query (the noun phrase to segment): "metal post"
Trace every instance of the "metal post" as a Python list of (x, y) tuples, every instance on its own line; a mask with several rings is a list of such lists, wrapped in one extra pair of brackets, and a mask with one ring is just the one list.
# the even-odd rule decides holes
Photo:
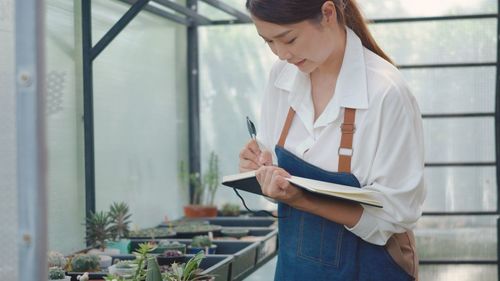
[[(495, 109), (495, 124), (496, 162), (496, 168), (497, 190), (497, 217), (500, 212), (500, 167), (498, 164), (500, 157), (500, 0), (498, 0), (497, 7), (497, 44), (496, 79)], [(497, 276), (500, 281), (500, 218), (497, 218)]]
[[(199, 96), (199, 76), (198, 74), (199, 70), (198, 47), (198, 25), (195, 23), (187, 28), (187, 40), (188, 50), (187, 54), (188, 68), (188, 96), (189, 140), (189, 169), (190, 173), (201, 173), (200, 159), (201, 157), (200, 136), (200, 125)], [(197, 9), (198, 0), (187, 0), (187, 6), (195, 12)], [(194, 188), (191, 184), (190, 189), (190, 202), (193, 203)]]
[(17, 174), (18, 196), (18, 240), (13, 242), (19, 245), (18, 277), (22, 281), (40, 280), (42, 276), (47, 277), (46, 255), (47, 251), (47, 205), (46, 174), (45, 116), (44, 106), (45, 90), (45, 45), (44, 40), (45, 32), (45, 0), (25, 0), (23, 1), (15, 1), (15, 11), (16, 87), (16, 118), (17, 140)]
[(83, 115), (84, 123), (85, 169), (85, 196), (86, 216), (88, 217), (91, 212), (95, 212), (95, 173), (94, 150), (94, 127), (93, 104), (93, 74), (92, 53), (91, 4), (91, 0), (82, 0), (82, 45), (83, 73), (84, 117)]

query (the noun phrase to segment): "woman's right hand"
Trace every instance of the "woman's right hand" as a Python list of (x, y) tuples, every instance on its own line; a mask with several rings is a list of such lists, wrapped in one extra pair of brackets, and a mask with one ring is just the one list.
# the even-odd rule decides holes
[(240, 152), (239, 157), (240, 161), (239, 162), (239, 168), (240, 172), (245, 172), (255, 170), (262, 166), (272, 165), (272, 155), (270, 151), (266, 150), (261, 151), (255, 139), (251, 139), (243, 148)]

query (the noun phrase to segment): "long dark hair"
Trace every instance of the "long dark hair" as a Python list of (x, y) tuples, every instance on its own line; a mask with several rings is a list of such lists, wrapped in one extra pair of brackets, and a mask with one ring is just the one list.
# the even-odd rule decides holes
[(321, 20), (322, 16), (321, 7), (327, 1), (333, 2), (336, 8), (338, 22), (352, 29), (361, 40), (362, 44), (367, 48), (392, 64), (392, 61), (378, 45), (369, 31), (365, 20), (361, 13), (355, 0), (247, 0), (245, 5), (253, 16), (261, 20), (277, 24), (292, 24), (307, 20), (316, 21)]

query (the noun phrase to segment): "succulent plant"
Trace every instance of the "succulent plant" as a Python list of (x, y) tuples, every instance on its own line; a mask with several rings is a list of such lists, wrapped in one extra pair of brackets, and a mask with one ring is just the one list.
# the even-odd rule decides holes
[(65, 271), (62, 269), (58, 267), (51, 267), (50, 269), (49, 267), (48, 278), (50, 280), (58, 280), (65, 279)]
[(162, 256), (167, 257), (180, 257), (184, 255), (181, 251), (177, 250), (165, 250), (162, 254)]
[(160, 270), (159, 265), (156, 259), (157, 258), (153, 256), (149, 256), (147, 260), (147, 266), (146, 281), (162, 281), (162, 276)]
[(129, 213), (129, 209), (128, 205), (124, 202), (116, 203), (115, 201), (110, 207), (109, 215), (111, 219), (111, 226), (110, 228), (113, 238), (118, 240), (125, 237), (128, 237), (129, 231), (129, 227), (131, 214)]
[(182, 161), (179, 163), (178, 176), (180, 182), (185, 186), (191, 185), (194, 189), (194, 191), (192, 203), (196, 205), (214, 205), (214, 200), (217, 189), (219, 185), (219, 163), (217, 154), (212, 150), (209, 157), (208, 168), (203, 176), (198, 173), (188, 173), (185, 163)]
[(197, 236), (193, 237), (191, 244), (190, 243), (191, 247), (200, 248), (210, 247), (212, 244), (212, 242), (208, 236), (200, 235), (201, 236)]
[(137, 264), (136, 272), (132, 278), (127, 277), (127, 278), (117, 275), (107, 275), (104, 279), (109, 281), (113, 280), (122, 281), (176, 281), (213, 280), (213, 276), (201, 274), (202, 270), (198, 267), (204, 257), (203, 251), (198, 253), (185, 264), (178, 264), (174, 263), (165, 274), (161, 275), (160, 267), (156, 258), (149, 253), (155, 248), (151, 243), (141, 243), (138, 250), (133, 254), (137, 257), (133, 265)]
[(132, 238), (151, 238), (156, 239), (154, 238), (170, 237), (175, 235), (175, 234), (171, 229), (164, 227), (159, 227), (157, 228), (150, 228), (139, 230), (133, 230), (129, 232), (129, 237)]
[(240, 212), (240, 207), (238, 204), (230, 203), (225, 203), (222, 207), (221, 212), (223, 216), (239, 216)]
[(203, 280), (212, 280), (212, 275), (201, 274), (202, 270), (199, 267), (201, 262), (204, 257), (204, 255), (202, 251), (199, 252), (185, 264), (181, 264), (173, 263), (164, 275), (164, 281), (182, 281)]
[(78, 255), (72, 258), (71, 262), (72, 270), (76, 272), (89, 272), (98, 271), (99, 269), (100, 259), (97, 255), (81, 254), (83, 255)]
[(55, 251), (49, 251), (47, 255), (48, 265), (49, 268), (53, 267), (57, 267), (63, 269), (66, 267), (67, 261), (67, 260), (62, 253)]
[(110, 225), (111, 220), (109, 215), (107, 212), (99, 211), (101, 212), (91, 213), (86, 221), (86, 240), (89, 245), (95, 247), (99, 247), (104, 251), (106, 240), (112, 239), (112, 235)]
[(206, 224), (191, 223), (189, 224), (184, 224), (177, 226), (173, 229), (175, 232), (179, 234), (184, 233), (200, 233), (198, 234), (204, 233), (213, 232), (221, 230), (222, 227), (220, 225)]

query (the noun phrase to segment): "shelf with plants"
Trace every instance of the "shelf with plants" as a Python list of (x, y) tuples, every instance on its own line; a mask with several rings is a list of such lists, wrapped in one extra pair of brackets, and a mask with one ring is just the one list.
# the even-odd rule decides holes
[(233, 257), (229, 255), (207, 256), (201, 251), (195, 255), (184, 255), (176, 260), (160, 260), (156, 254), (152, 254), (155, 246), (148, 243), (143, 243), (131, 254), (113, 256), (113, 265), (108, 269), (98, 269), (97, 260), (92, 261), (92, 267), (96, 266), (98, 271), (70, 271), (65, 274), (71, 277), (71, 281), (78, 281), (80, 276), (85, 276), (92, 280), (140, 281), (146, 280), (157, 281), (188, 281), (192, 280), (205, 281), (229, 281)]
[[(189, 254), (189, 249), (195, 252), (201, 249), (193, 249), (193, 244), (204, 249), (212, 246), (215, 252), (206, 251), (207, 257), (220, 256), (220, 255), (227, 256), (225, 255), (232, 256), (232, 267), (229, 280), (235, 280), (254, 269), (257, 261), (257, 251), (260, 245), (260, 242), (230, 241), (218, 240), (214, 240), (209, 243), (203, 242), (204, 241), (203, 237), (199, 237), (198, 241), (193, 241), (193, 239), (169, 239), (169, 243), (181, 243), (186, 246)], [(147, 240), (142, 240), (140, 241), (132, 241), (132, 250), (141, 243), (147, 242)]]

